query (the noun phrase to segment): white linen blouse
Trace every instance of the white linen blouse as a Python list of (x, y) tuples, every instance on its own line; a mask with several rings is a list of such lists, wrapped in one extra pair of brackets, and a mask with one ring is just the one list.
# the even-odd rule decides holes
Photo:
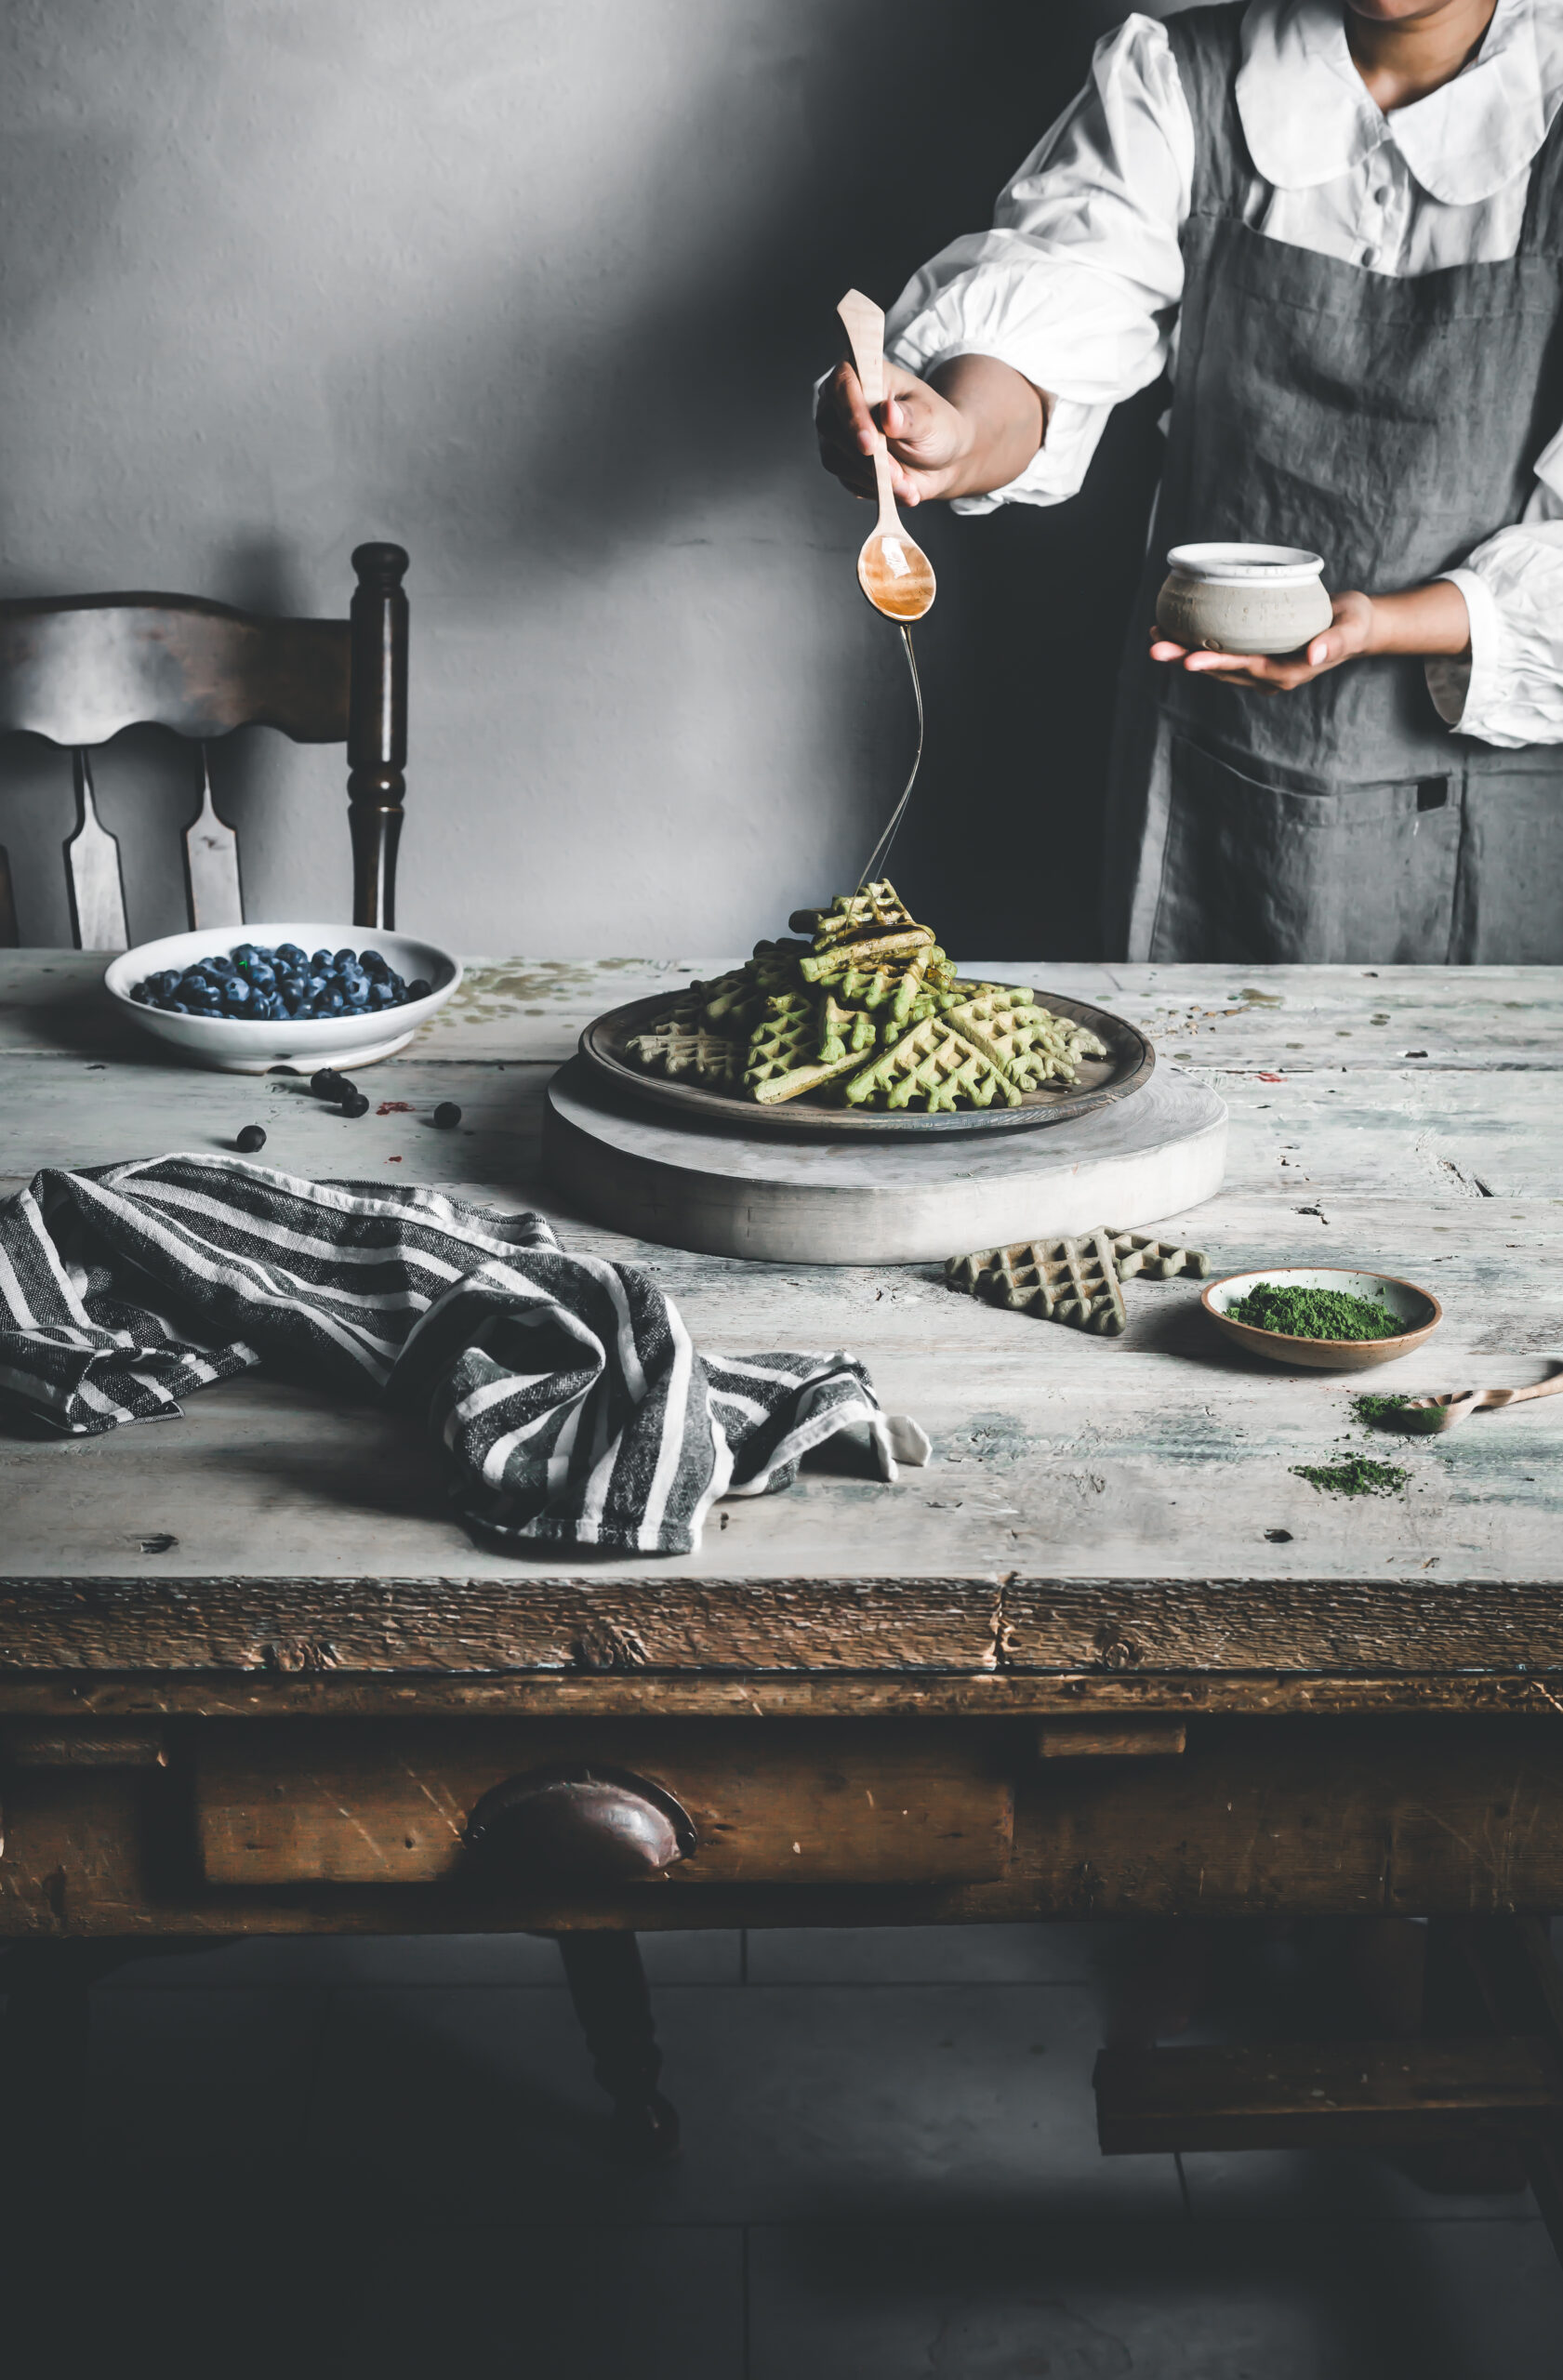
[[(994, 495), (956, 500), (956, 510), (983, 513), (1006, 501), (1055, 504), (1080, 489), (1110, 409), (1168, 370), (1175, 382), (1183, 264), (1178, 237), (1191, 205), (1193, 123), (1163, 24), (1138, 13), (1097, 45), (1089, 83), (1001, 192), (991, 230), (957, 239), (914, 276), (886, 320), (888, 351), (921, 377), (961, 353), (991, 354), (1054, 397), (1045, 444), (1024, 473)], [(1348, 52), (1341, 0), (1252, 0), (1244, 17), (1237, 102), (1255, 173), (1245, 201), (1245, 219), (1264, 235), (1394, 276), (1510, 258), (1518, 246), (1531, 167), (1563, 99), (1563, 8), (1556, 0), (1500, 0), (1477, 57), (1446, 86), (1386, 117), (1371, 99)], [(1464, 591), (1472, 625), (1470, 659), (1427, 664), (1428, 690), (1449, 725), (1496, 747), (1563, 741), (1563, 428), (1541, 454), (1522, 522), (1498, 530), (1445, 575)]]

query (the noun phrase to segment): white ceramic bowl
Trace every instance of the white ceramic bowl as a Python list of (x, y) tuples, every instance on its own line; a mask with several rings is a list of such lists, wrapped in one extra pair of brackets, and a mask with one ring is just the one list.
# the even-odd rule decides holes
[[(1343, 1268), (1269, 1267), (1210, 1283), (1200, 1300), (1219, 1329), (1249, 1352), (1285, 1366), (1342, 1370), (1364, 1369), (1390, 1361), (1423, 1344), (1442, 1319), (1442, 1306), (1433, 1294), (1397, 1277)], [(1262, 1283), (1304, 1289), (1331, 1289), (1380, 1303), (1404, 1323), (1404, 1329), (1392, 1337), (1362, 1341), (1315, 1340), (1266, 1330), (1236, 1319), (1227, 1310)]]
[[(454, 992), (463, 977), (459, 961), (438, 946), (393, 932), (325, 923), (287, 921), (187, 932), (139, 945), (111, 961), (103, 980), (111, 998), (144, 1030), (167, 1045), (188, 1064), (258, 1075), (285, 1064), (307, 1073), (346, 1060), (361, 1067), (400, 1051)], [(200, 959), (229, 954), (245, 943), (274, 947), (288, 941), (309, 951), (322, 947), (376, 948), (408, 983), (423, 978), (433, 986), (429, 997), (388, 1010), (327, 1019), (267, 1021), (175, 1014), (130, 999), (130, 988), (151, 973), (183, 967)]]
[(1305, 550), (1263, 545), (1213, 543), (1178, 546), (1168, 552), (1169, 575), (1158, 595), (1156, 625), (1167, 636), (1188, 648), (1238, 654), (1276, 654), (1294, 652), (1331, 624), (1333, 606), (1322, 584), (1323, 558)]

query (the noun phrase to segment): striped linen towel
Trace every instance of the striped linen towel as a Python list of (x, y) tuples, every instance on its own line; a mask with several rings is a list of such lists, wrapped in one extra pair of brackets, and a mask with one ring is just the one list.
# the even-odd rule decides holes
[(181, 1395), (255, 1368), (424, 1414), (456, 1460), (463, 1516), (500, 1539), (583, 1543), (651, 1554), (695, 1551), (712, 1501), (789, 1487), (802, 1454), (846, 1428), (866, 1428), (884, 1480), (895, 1479), (895, 1459), (924, 1461), (929, 1444), (915, 1423), (883, 1413), (863, 1366), (843, 1353), (702, 1356), (671, 1302), (639, 1267), (564, 1252), (541, 1216), (489, 1212), (429, 1188), (315, 1183), (231, 1158), (179, 1154), (79, 1171), (48, 1170), (0, 1208), (0, 1392), (66, 1432), (90, 1435), (129, 1421), (179, 1416)]

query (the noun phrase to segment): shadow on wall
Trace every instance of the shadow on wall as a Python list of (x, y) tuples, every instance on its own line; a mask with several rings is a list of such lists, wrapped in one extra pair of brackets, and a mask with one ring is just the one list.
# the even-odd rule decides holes
[[(676, 224), (688, 205), (692, 157), (743, 214), (763, 191), (770, 203), (720, 247), (695, 238), (687, 263), (666, 252), (641, 304), (600, 319), (572, 310), (527, 325), (492, 372), (535, 379), (536, 396), (516, 416), (503, 569), (547, 549), (582, 564), (626, 542), (657, 543), (762, 486), (792, 523), (850, 573), (868, 516), (819, 472), (807, 415), (807, 382), (842, 351), (834, 299), (854, 284), (890, 302), (926, 256), (988, 219), (997, 192), (1083, 82), (1094, 40), (1123, 10), (1077, 0), (987, 0), (979, 20), (940, 0), (904, 0), (890, 38), (882, 7), (831, 2), (790, 14), (792, 39), (756, 38), (757, 68), (774, 78), (775, 106), (801, 122), (802, 175), (787, 183), (748, 177), (724, 123), (732, 93), (727, 75), (693, 99), (676, 145), (642, 178), (647, 219)], [(1159, 467), (1161, 389), (1119, 408), (1080, 496), (1055, 508), (1014, 506), (965, 521), (931, 507), (916, 523), (940, 571), (941, 601), (917, 635), (930, 719), (924, 770), (893, 866), (903, 892), (960, 952), (1027, 959), (1098, 955), (1103, 795), (1116, 680)], [(915, 723), (897, 637), (863, 614), (837, 647), (838, 684), (799, 691), (828, 710), (844, 732), (838, 772), (868, 795), (856, 830), (864, 858), (903, 781)], [(452, 508), (478, 523), (489, 475), (475, 454), (476, 483), (448, 487)]]
[[(63, 80), (99, 171), (72, 173), (30, 321), (0, 366), (7, 395), (0, 582), (10, 594), (160, 583), (258, 608), (336, 612), (351, 592), (351, 547), (379, 534), (409, 547), (415, 628), (404, 906), (464, 948), (714, 953), (856, 873), (902, 782), (913, 725), (897, 639), (856, 598), (851, 569), (867, 518), (818, 469), (808, 417), (808, 380), (841, 351), (833, 304), (854, 283), (888, 303), (928, 254), (989, 218), (994, 194), (1082, 82), (1093, 39), (1121, 10), (1093, 0), (585, 0), (127, 1), (109, 40), (85, 0), (62, 0), (68, 39), (17, 20), (13, 108)], [(1120, 409), (1080, 498), (969, 522), (920, 515), (943, 591), (918, 641), (931, 704), (927, 768), (894, 873), (959, 952), (1036, 959), (1093, 951), (1102, 789), (1113, 686), (1156, 466), (1153, 400)], [(218, 804), (239, 828), (253, 916), (346, 912), (348, 861), (336, 762), (250, 731), (213, 749)], [(178, 927), (178, 831), (194, 806), (190, 756), (166, 738), (126, 735), (97, 770), (104, 821), (122, 838), (134, 935)], [(73, 822), (67, 759), (0, 746), (0, 839), (11, 845), (27, 938), (64, 938), (60, 841)], [(22, 245), (37, 212), (22, 176), (7, 245)]]
[[(916, 913), (933, 921), (948, 947), (971, 959), (1090, 959), (1103, 955), (1099, 891), (1104, 861), (1103, 808), (1117, 674), (1135, 595), (1163, 444), (1156, 424), (1167, 394), (1159, 383), (1114, 413), (1080, 496), (1053, 509), (1010, 506), (978, 518), (941, 517), (925, 540), (940, 575), (941, 601), (917, 637), (929, 720), (925, 769), (893, 857), (892, 876)], [(908, 749), (912, 725), (909, 688), (906, 698)]]

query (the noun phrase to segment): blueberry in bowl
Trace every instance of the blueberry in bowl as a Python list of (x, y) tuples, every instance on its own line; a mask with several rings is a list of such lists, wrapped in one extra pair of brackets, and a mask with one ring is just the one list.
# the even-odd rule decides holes
[(116, 1005), (188, 1063), (255, 1074), (288, 1064), (308, 1075), (340, 1061), (367, 1064), (404, 1046), (460, 985), (461, 968), (453, 955), (419, 939), (378, 929), (290, 923), (195, 932), (144, 944), (116, 958), (105, 972), (105, 986)]

